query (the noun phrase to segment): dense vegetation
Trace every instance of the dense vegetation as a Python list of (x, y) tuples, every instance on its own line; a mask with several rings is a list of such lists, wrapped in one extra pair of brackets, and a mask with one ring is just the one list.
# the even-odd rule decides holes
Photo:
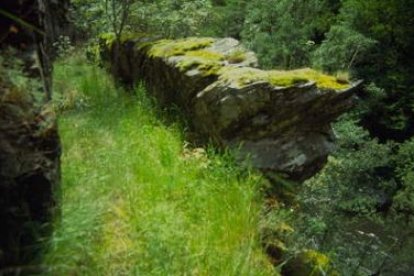
[[(200, 35), (236, 37), (256, 52), (263, 67), (286, 69), (314, 67), (346, 79), (365, 79), (365, 87), (360, 93), (356, 108), (337, 122), (338, 148), (323, 171), (299, 188), (295, 184), (283, 181), (278, 184), (296, 195), (277, 194), (276, 199), (284, 198), (287, 209), (276, 209), (266, 212), (266, 221), (288, 222), (296, 231), (286, 233), (284, 239), (291, 256), (303, 248), (313, 248), (328, 255), (339, 273), (346, 275), (411, 275), (414, 271), (413, 255), (414, 176), (414, 70), (412, 49), (414, 45), (414, 2), (407, 0), (308, 0), (264, 0), (252, 1), (220, 0), (164, 0), (150, 1), (116, 0), (74, 0), (72, 13), (76, 30), (72, 40), (93, 45), (95, 37), (102, 32), (145, 32), (171, 38)], [(60, 271), (70, 271), (81, 268), (88, 272), (115, 271), (162, 274), (186, 271), (197, 274), (265, 274), (271, 270), (259, 251), (258, 237), (260, 213), (259, 177), (241, 172), (217, 155), (183, 149), (182, 127), (162, 123), (158, 120), (149, 100), (142, 95), (142, 87), (134, 92), (139, 95), (127, 99), (98, 76), (96, 69), (77, 63), (66, 65), (62, 61), (56, 68), (56, 87), (63, 98), (57, 102), (64, 108), (68, 105), (76, 108), (61, 115), (61, 131), (66, 149), (63, 161), (64, 197), (62, 230), (57, 231), (52, 249), (46, 256), (46, 261)], [(69, 49), (71, 41), (63, 39), (57, 45), (62, 53)], [(217, 210), (217, 206), (230, 204), (226, 214)], [(215, 224), (224, 226), (218, 233), (208, 230)], [(137, 171), (123, 171), (124, 164), (128, 164)], [(58, 83), (70, 79), (65, 88)], [(136, 264), (135, 258), (147, 260)], [(114, 261), (114, 253), (120, 256)]]
[(107, 74), (96, 66), (87, 64), (85, 58), (75, 57), (59, 61), (55, 66), (55, 104), (62, 113), (59, 120), (61, 137), (63, 145), (62, 170), (62, 217), (56, 226), (56, 231), (44, 257), (44, 264), (51, 275), (178, 275), (182, 274), (241, 275), (269, 275), (275, 271), (261, 249), (259, 233), (263, 200), (259, 189), (264, 179), (251, 171), (242, 171), (233, 162), (230, 154), (218, 154), (212, 149), (191, 148), (184, 140), (182, 125), (160, 118), (166, 118), (165, 113), (155, 107), (142, 86), (135, 88), (131, 96), (115, 87)]

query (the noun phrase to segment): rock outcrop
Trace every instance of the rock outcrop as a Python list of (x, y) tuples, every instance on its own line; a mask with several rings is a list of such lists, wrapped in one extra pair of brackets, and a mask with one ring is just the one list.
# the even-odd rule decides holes
[(50, 224), (56, 204), (56, 196), (59, 186), (59, 141), (54, 116), (46, 110), (34, 106), (32, 97), (27, 95), (27, 91), (23, 91), (16, 87), (6, 79), (0, 77), (0, 218), (1, 224), (0, 231), (0, 275), (2, 271), (1, 268), (19, 265), (29, 262), (36, 250), (36, 245), (39, 240), (50, 232)]
[(190, 38), (175, 40), (159, 40), (140, 35), (126, 35), (116, 42), (112, 35), (105, 34), (101, 38), (101, 55), (109, 64), (113, 74), (124, 82), (129, 83), (144, 80), (150, 93), (163, 105), (176, 105), (184, 111), (190, 119), (193, 127), (200, 135), (222, 147), (238, 148), (240, 160), (250, 160), (252, 165), (266, 173), (270, 177), (274, 174), (296, 180), (303, 180), (313, 175), (322, 168), (334, 146), (334, 137), (330, 124), (340, 115), (352, 107), (354, 94), (360, 82), (352, 84), (307, 68), (290, 71), (266, 71), (257, 69), (257, 59), (254, 53), (246, 50), (237, 40), (229, 38), (220, 39), (208, 38)]
[(46, 103), (51, 95), (51, 62), (54, 55), (52, 45), (58, 36), (65, 20), (65, 14), (68, 1), (34, 0), (10, 1), (6, 0), (1, 3), (0, 24), (0, 185), (0, 275), (31, 274), (36, 273), (27, 266), (38, 251), (40, 242), (44, 240), (51, 232), (51, 220), (56, 211), (60, 174), (59, 164), (60, 148), (55, 116)]

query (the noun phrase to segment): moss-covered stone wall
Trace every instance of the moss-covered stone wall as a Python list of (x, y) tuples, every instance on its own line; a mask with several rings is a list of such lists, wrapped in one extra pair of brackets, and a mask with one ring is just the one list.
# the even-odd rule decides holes
[(350, 83), (308, 68), (289, 71), (266, 71), (258, 69), (257, 59), (254, 53), (245, 49), (237, 40), (230, 38), (221, 39), (193, 37), (175, 40), (163, 40), (144, 35), (127, 34), (118, 42), (109, 34), (101, 36), (101, 53), (115, 77), (130, 84), (143, 80), (146, 84), (148, 89), (159, 101), (163, 105), (175, 105), (181, 108), (189, 118), (195, 131), (202, 137), (224, 147), (238, 148), (239, 160), (250, 160), (253, 166), (265, 172), (269, 176), (276, 175), (297, 180), (303, 180), (313, 175), (322, 168), (334, 146), (334, 136), (329, 123), (353, 106), (354, 93), (360, 83)]

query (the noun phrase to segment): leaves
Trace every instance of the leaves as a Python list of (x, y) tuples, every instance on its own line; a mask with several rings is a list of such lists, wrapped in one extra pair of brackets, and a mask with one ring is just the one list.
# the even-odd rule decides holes
[(321, 45), (315, 52), (313, 56), (313, 64), (322, 69), (329, 72), (334, 72), (342, 70), (349, 70), (359, 61), (364, 57), (366, 53), (372, 49), (376, 42), (371, 39), (344, 25), (336, 25), (332, 26), (326, 38)]

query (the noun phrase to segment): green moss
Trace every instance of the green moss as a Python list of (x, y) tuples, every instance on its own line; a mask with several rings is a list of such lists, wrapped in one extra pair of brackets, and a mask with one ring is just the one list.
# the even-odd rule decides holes
[(332, 270), (330, 263), (330, 259), (325, 255), (321, 253), (314, 250), (305, 250), (289, 261), (285, 266), (282, 271), (286, 274), (292, 275), (303, 276), (314, 276), (331, 275), (335, 275), (335, 271)]
[(201, 49), (205, 48), (209, 46), (214, 42), (214, 38), (196, 38), (189, 38), (174, 40), (162, 40), (155, 42), (149, 51), (149, 56), (160, 57), (167, 57), (183, 55), (187, 52)]
[(306, 83), (311, 81), (315, 82), (318, 88), (340, 90), (350, 87), (349, 83), (345, 83), (336, 79), (336, 78), (308, 68), (288, 71), (279, 71), (277, 70), (265, 71), (258, 69), (246, 67), (244, 68), (229, 68), (224, 68), (220, 72), (222, 80), (236, 82), (239, 86), (243, 86), (257, 82), (268, 82), (274, 86), (286, 87)]
[(132, 40), (141, 38), (145, 37), (149, 37), (149, 35), (145, 33), (137, 32), (124, 32), (121, 34), (120, 41), (122, 43), (123, 43), (129, 40)]
[(207, 50), (197, 50), (193, 51), (189, 51), (185, 53), (185, 56), (193, 57), (197, 57), (209, 60), (213, 60), (220, 61), (224, 60), (225, 56), (224, 55), (220, 53)]
[(196, 69), (200, 71), (203, 76), (207, 76), (217, 74), (217, 73), (222, 67), (223, 66), (221, 62), (216, 60), (211, 60), (198, 57), (185, 57), (177, 63), (179, 69), (184, 72), (188, 71), (192, 69)]
[(322, 268), (327, 268), (330, 262), (329, 258), (325, 255), (321, 253), (314, 250), (308, 250), (303, 253), (303, 259), (305, 262), (313, 264), (315, 266)]
[(189, 51), (185, 53), (183, 58), (177, 64), (181, 71), (185, 72), (192, 69), (196, 69), (200, 71), (203, 76), (207, 76), (216, 74), (223, 66), (223, 61), (225, 57), (223, 54), (216, 52), (202, 49), (200, 50), (195, 50)]
[(116, 38), (116, 37), (115, 33), (103, 33), (99, 35), (99, 39), (100, 41), (104, 41), (106, 46), (109, 47), (112, 45)]
[(219, 79), (226, 82), (230, 82), (235, 83), (240, 86), (245, 86), (252, 83), (259, 82), (267, 82), (267, 72), (262, 70), (249, 67), (232, 67), (228, 66), (224, 67), (219, 71), (220, 77)]
[(246, 61), (246, 52), (243, 50), (239, 49), (232, 52), (226, 56), (226, 60), (231, 64), (235, 64), (243, 62), (245, 59)]
[(305, 69), (300, 69), (288, 71), (269, 71), (269, 79), (271, 84), (278, 86), (287, 86), (305, 82), (310, 81), (316, 82), (317, 87), (323, 89), (330, 89), (339, 90), (347, 88), (350, 86), (349, 83), (343, 82), (332, 76), (330, 76), (309, 68), (303, 68)]
[[(223, 61), (226, 60), (230, 63), (239, 63), (246, 59), (246, 52), (240, 49), (234, 51), (226, 56), (220, 53), (205, 49), (214, 43), (214, 38), (201, 38), (192, 37), (176, 40), (160, 40), (155, 42), (143, 43), (137, 46), (139, 49), (148, 48), (148, 55), (152, 57), (157, 57), (166, 58), (174, 56), (184, 56), (177, 64), (181, 71), (185, 72), (192, 69), (198, 69), (204, 76), (218, 74), (222, 80), (226, 80), (237, 83), (241, 87), (256, 82), (267, 82), (274, 86), (283, 87), (293, 86), (310, 82), (315, 82), (317, 86), (322, 89), (328, 89), (341, 90), (349, 87), (349, 83), (331, 76), (326, 75), (314, 70), (308, 68), (288, 71), (281, 71), (275, 70), (269, 71), (265, 71), (253, 68), (239, 68), (223, 66)], [(138, 36), (135, 34), (130, 34), (126, 33), (121, 40), (123, 41)], [(109, 39), (114, 39), (112, 35)]]
[(268, 75), (268, 79), (271, 84), (275, 86), (279, 86), (286, 87), (295, 85), (302, 84), (309, 82), (309, 79), (301, 76), (298, 76), (286, 74), (275, 74), (271, 73), (269, 74)]
[(306, 267), (307, 266), (308, 266), (310, 271), (309, 275), (314, 276), (324, 275), (331, 270), (330, 265), (330, 259), (325, 255), (321, 253), (314, 250), (306, 250), (301, 256), (302, 260)]
[[(145, 33), (131, 32), (123, 32), (120, 37), (120, 42), (123, 43), (129, 40), (138, 39), (144, 37), (148, 37), (149, 35)], [(105, 45), (110, 48), (115, 41), (116, 39), (116, 37), (115, 33), (102, 33), (99, 37), (100, 40), (105, 42)]]

